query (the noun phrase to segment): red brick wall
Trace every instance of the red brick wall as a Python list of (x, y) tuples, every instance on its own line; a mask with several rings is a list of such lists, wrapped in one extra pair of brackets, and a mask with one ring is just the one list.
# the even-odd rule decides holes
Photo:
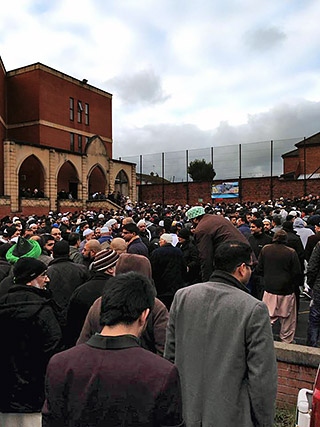
[[(259, 202), (282, 197), (294, 198), (295, 197), (301, 197), (305, 194), (320, 194), (320, 179), (307, 180), (305, 185), (304, 180), (297, 180), (287, 181), (277, 178), (264, 177), (266, 178), (249, 178), (241, 180), (241, 186), (242, 202), (248, 201)], [(199, 199), (203, 199), (203, 203), (207, 203), (212, 201), (211, 196), (211, 183), (199, 183), (191, 182), (189, 183), (172, 183), (163, 185), (161, 184), (145, 185), (139, 186), (139, 190), (140, 200), (147, 203), (162, 203), (162, 196), (164, 192), (164, 204), (187, 204), (194, 205), (199, 203)], [(224, 199), (228, 202), (238, 202), (240, 199)], [(223, 181), (215, 181), (214, 184), (219, 184)]]
[[(9, 131), (8, 138), (70, 150), (70, 131), (75, 133), (86, 132), (91, 136), (98, 135), (104, 140), (112, 139), (112, 97), (94, 90), (90, 90), (89, 86), (79, 84), (76, 80), (72, 81), (63, 77), (62, 73), (53, 74), (42, 69), (34, 69), (23, 73), (11, 74), (8, 78), (8, 124), (21, 124), (32, 121), (39, 120), (50, 122), (54, 127), (47, 126), (43, 124), (34, 126), (25, 126), (21, 128), (16, 128)], [(78, 123), (77, 116), (77, 104), (78, 100), (82, 102), (83, 109), (82, 118), (82, 123)], [(70, 121), (69, 110), (69, 101), (70, 97), (74, 98), (74, 120)], [(89, 125), (85, 125), (85, 103), (89, 104)], [(112, 158), (112, 142), (106, 142), (108, 154)], [(77, 151), (77, 138), (75, 138), (75, 151)], [(83, 148), (85, 145), (85, 139), (83, 134)]]
[[(5, 103), (6, 99), (5, 92), (5, 70), (0, 59), (0, 117), (0, 171), (4, 171), (4, 155), (3, 140), (5, 139), (6, 135), (5, 125), (6, 121), (5, 112)], [(3, 172), (0, 172), (0, 195), (4, 193), (4, 176)]]
[(299, 163), (300, 161), (299, 157), (286, 157), (283, 162), (283, 168), (284, 174), (292, 172), (296, 172), (300, 171), (300, 167)]
[[(39, 73), (34, 71), (7, 77), (8, 112), (7, 121), (9, 125), (37, 120), (39, 119)], [(8, 135), (11, 139), (11, 133), (9, 130)], [(38, 141), (28, 141), (30, 142), (34, 142), (38, 143)]]
[(32, 126), (15, 128), (16, 129), (11, 129), (8, 131), (9, 139), (14, 140), (38, 144), (38, 142), (40, 139), (40, 128), (37, 124)]
[(175, 183), (162, 185), (162, 184), (143, 185), (139, 186), (139, 190), (140, 200), (147, 203), (162, 203), (163, 199), (165, 204), (174, 204), (174, 203), (195, 205), (199, 203), (199, 198), (203, 199), (203, 203), (207, 203), (211, 201), (211, 183), (195, 183)]
[[(86, 85), (82, 85), (76, 84), (44, 71), (40, 71), (40, 86), (41, 84), (40, 95), (41, 119), (58, 123), (59, 125), (71, 127), (76, 131), (83, 131), (96, 134), (106, 138), (112, 138), (111, 103), (112, 99), (95, 92), (87, 89)], [(78, 123), (77, 118), (77, 103), (80, 99), (84, 110), (86, 102), (89, 104), (89, 125), (85, 125), (85, 115), (83, 109), (82, 117), (82, 123)], [(69, 113), (69, 97), (74, 98), (74, 120), (70, 122)]]
[(315, 173), (315, 171), (317, 171), (316, 173), (320, 173), (320, 147), (318, 146), (309, 146), (311, 147), (306, 147), (305, 151), (303, 148), (299, 148), (300, 167), (301, 173), (304, 173), (304, 152), (307, 154), (305, 154), (306, 160), (306, 173), (309, 174)]
[(317, 368), (302, 366), (285, 362), (278, 362), (278, 380), (277, 403), (277, 407), (283, 407), (296, 406), (298, 393), (301, 388), (306, 388), (312, 390), (316, 375), (317, 372)]

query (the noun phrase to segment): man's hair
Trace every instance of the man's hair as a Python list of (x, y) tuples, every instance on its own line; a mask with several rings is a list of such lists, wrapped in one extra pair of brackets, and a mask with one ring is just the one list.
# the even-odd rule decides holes
[(80, 240), (81, 240), (80, 234), (75, 232), (71, 232), (68, 237), (69, 245), (72, 246), (76, 245), (76, 243)]
[(51, 234), (46, 233), (46, 234), (41, 235), (42, 240), (43, 238), (44, 244), (44, 245), (49, 241), (55, 241), (54, 235), (53, 237)]
[(134, 223), (131, 223), (127, 224), (123, 226), (123, 230), (126, 230), (132, 233), (136, 233), (134, 234), (138, 235), (140, 231), (136, 224)]
[(150, 280), (145, 276), (135, 272), (129, 272), (127, 273), (118, 275), (108, 280), (108, 286), (105, 287), (103, 292), (101, 304), (100, 322), (102, 325), (113, 326), (119, 324), (124, 324), (129, 325), (135, 322), (145, 309), (153, 309), (156, 293), (155, 287)]
[(281, 215), (273, 215), (272, 220), (276, 226), (280, 226), (282, 223)]
[(251, 220), (250, 223), (252, 223), (258, 228), (262, 228), (263, 230), (263, 222), (261, 218), (256, 218), (258, 219)]
[(281, 243), (286, 244), (288, 240), (287, 233), (286, 231), (281, 229), (275, 233), (273, 237), (272, 242), (277, 243)]
[(215, 268), (229, 273), (233, 273), (240, 264), (244, 263), (251, 264), (251, 256), (252, 250), (249, 244), (243, 242), (237, 241), (227, 241), (219, 245), (216, 250), (214, 259), (215, 263)]

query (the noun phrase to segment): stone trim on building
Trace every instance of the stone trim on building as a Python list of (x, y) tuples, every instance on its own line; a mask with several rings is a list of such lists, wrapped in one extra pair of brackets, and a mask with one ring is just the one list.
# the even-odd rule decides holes
[[(4, 198), (4, 201), (10, 200), (10, 213), (24, 212), (26, 210), (39, 208), (41, 211), (44, 208), (55, 211), (58, 207), (57, 196), (58, 189), (57, 185), (59, 172), (65, 163), (68, 162), (73, 166), (77, 174), (78, 186), (78, 197), (76, 202), (71, 202), (70, 206), (76, 204), (79, 209), (86, 209), (88, 198), (88, 185), (91, 173), (94, 168), (99, 167), (105, 177), (106, 184), (105, 189), (105, 194), (115, 190), (115, 180), (117, 175), (120, 170), (124, 170), (129, 179), (129, 191), (127, 195), (131, 200), (136, 200), (136, 184), (132, 177), (135, 176), (135, 165), (125, 162), (124, 164), (117, 162), (115, 168), (113, 161), (108, 157), (105, 145), (100, 137), (94, 137), (90, 142), (86, 148), (86, 152), (82, 154), (69, 152), (43, 146), (37, 146), (9, 141), (4, 141), (5, 189), (4, 187), (5, 196), (9, 196), (10, 199)], [(40, 199), (24, 198), (19, 198), (19, 171), (24, 161), (33, 155), (40, 163), (43, 169), (44, 187), (45, 197)], [(59, 205), (68, 206), (67, 201), (59, 201)], [(7, 211), (7, 203), (5, 202), (0, 205), (5, 206)]]

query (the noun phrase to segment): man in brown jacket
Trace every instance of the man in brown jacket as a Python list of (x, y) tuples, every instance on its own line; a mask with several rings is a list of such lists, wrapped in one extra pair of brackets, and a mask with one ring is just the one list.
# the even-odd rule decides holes
[(206, 214), (204, 208), (201, 206), (194, 206), (185, 213), (195, 229), (194, 234), (195, 240), (199, 253), (201, 268), (202, 283), (208, 281), (214, 269), (214, 256), (216, 249), (220, 243), (227, 241), (239, 241), (247, 243), (247, 240), (241, 232), (227, 219), (220, 215)]

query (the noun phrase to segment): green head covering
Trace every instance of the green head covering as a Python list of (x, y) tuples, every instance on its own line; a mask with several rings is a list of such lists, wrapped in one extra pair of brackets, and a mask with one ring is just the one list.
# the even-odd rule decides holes
[(8, 250), (6, 254), (6, 260), (13, 264), (17, 262), (20, 258), (24, 257), (37, 258), (41, 255), (42, 251), (40, 246), (38, 242), (34, 240), (29, 240), (19, 236), (17, 243)]
[(189, 220), (193, 219), (199, 216), (201, 216), (205, 214), (205, 211), (203, 207), (201, 206), (197, 206), (190, 208), (186, 213), (186, 214)]

